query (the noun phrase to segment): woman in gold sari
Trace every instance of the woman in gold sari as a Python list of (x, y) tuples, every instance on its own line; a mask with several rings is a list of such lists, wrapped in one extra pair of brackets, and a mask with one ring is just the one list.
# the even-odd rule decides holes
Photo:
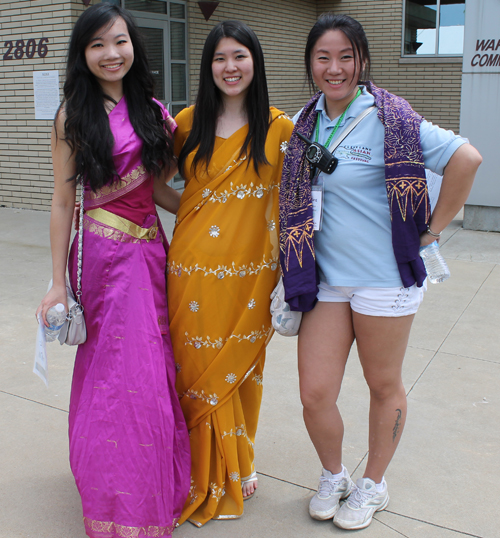
[(196, 105), (181, 112), (176, 118), (175, 151), (179, 158), (179, 168), (186, 181), (169, 254), (168, 271), (168, 294), (171, 332), (177, 369), (177, 389), (190, 434), (192, 453), (191, 489), (180, 522), (188, 520), (199, 527), (211, 519), (233, 519), (243, 515), (243, 499), (252, 496), (258, 484), (254, 464), (254, 444), (262, 393), (265, 348), (272, 334), (269, 310), (271, 293), (279, 277), (278, 194), (282, 163), (293, 125), (287, 116), (269, 105), (262, 49), (253, 31), (239, 21), (225, 21), (214, 27), (205, 42), (200, 69), (200, 84)]

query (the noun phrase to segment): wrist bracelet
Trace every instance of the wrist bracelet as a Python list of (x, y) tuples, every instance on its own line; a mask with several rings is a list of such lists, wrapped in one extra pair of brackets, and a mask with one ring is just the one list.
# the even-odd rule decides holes
[(428, 234), (432, 236), (433, 237), (439, 238), (441, 236), (442, 232), (436, 233), (432, 231), (429, 225), (427, 225), (426, 232)]

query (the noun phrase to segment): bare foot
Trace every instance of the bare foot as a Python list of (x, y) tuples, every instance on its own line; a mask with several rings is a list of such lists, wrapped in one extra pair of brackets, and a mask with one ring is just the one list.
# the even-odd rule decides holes
[(244, 500), (251, 497), (255, 492), (258, 486), (258, 480), (256, 472), (252, 473), (252, 474), (249, 479), (243, 482), (242, 483), (242, 492)]

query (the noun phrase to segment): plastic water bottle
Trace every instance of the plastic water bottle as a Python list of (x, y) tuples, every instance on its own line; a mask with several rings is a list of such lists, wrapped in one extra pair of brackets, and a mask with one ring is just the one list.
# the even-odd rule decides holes
[(54, 341), (58, 336), (60, 331), (66, 320), (66, 314), (64, 305), (62, 303), (58, 303), (47, 311), (46, 317), (49, 327), (45, 327), (46, 341), (49, 342)]
[(438, 243), (435, 241), (426, 246), (420, 247), (419, 253), (424, 263), (428, 278), (432, 284), (440, 283), (446, 280), (450, 277), (450, 271), (445, 261), (440, 252)]

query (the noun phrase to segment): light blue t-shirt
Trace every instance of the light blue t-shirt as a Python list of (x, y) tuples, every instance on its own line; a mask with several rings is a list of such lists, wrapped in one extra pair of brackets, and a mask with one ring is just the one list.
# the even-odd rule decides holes
[[(321, 173), (317, 182), (324, 185), (324, 196), (322, 230), (315, 232), (314, 238), (317, 261), (322, 281), (334, 286), (397, 287), (402, 285), (392, 246), (391, 222), (385, 182), (384, 141), (384, 127), (378, 118), (376, 108), (344, 139), (334, 153), (339, 160), (337, 167), (331, 175)], [(420, 133), (425, 167), (441, 175), (451, 156), (466, 140), (449, 131), (440, 128), (424, 120), (421, 125)], [(343, 127), (367, 108), (374, 104), (374, 97), (361, 85), (362, 93), (351, 105), (332, 142), (341, 134)], [(320, 123), (319, 143), (324, 145), (339, 118), (331, 119), (326, 115), (325, 98), (322, 94), (316, 106)], [(300, 111), (293, 119), (294, 123), (299, 119)]]

